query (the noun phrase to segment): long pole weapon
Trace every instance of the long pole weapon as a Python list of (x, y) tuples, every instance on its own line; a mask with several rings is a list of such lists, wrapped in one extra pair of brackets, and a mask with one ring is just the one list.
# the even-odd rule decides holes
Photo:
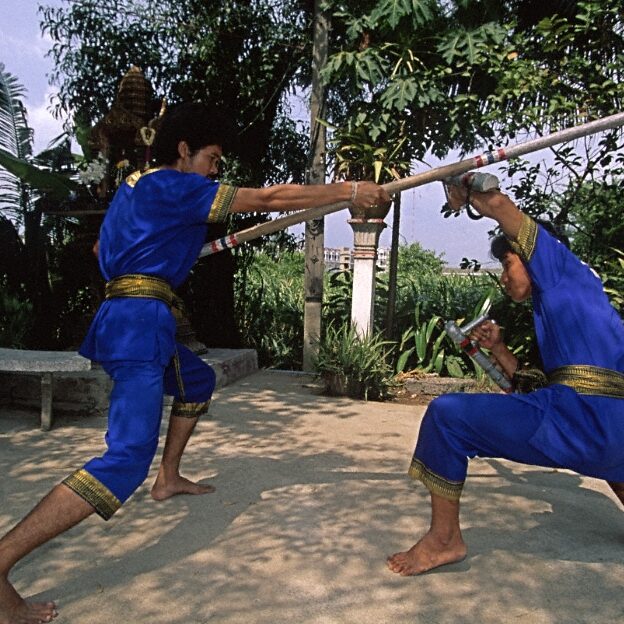
[[(545, 136), (519, 143), (509, 147), (499, 148), (446, 165), (434, 168), (424, 172), (385, 184), (382, 186), (390, 195), (436, 181), (441, 181), (453, 176), (458, 176), (468, 171), (537, 151), (555, 145), (619, 127), (624, 125), (624, 112), (562, 130)], [(292, 213), (280, 218), (254, 226), (212, 241), (204, 245), (198, 257), (204, 257), (255, 239), (261, 236), (273, 233), (303, 222), (321, 217), (350, 207), (350, 202), (341, 202)]]

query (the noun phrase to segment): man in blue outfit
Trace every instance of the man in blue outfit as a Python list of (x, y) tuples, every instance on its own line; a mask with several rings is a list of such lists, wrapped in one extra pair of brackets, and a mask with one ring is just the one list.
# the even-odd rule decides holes
[[(432, 512), (430, 529), (410, 550), (389, 556), (387, 563), (391, 571), (403, 575), (414, 575), (463, 559), (467, 552), (459, 524), (459, 502), (467, 471), (468, 459), (474, 457), (497, 457), (528, 464), (571, 469), (588, 476), (606, 480), (624, 504), (624, 327), (620, 318), (608, 301), (599, 278), (563, 244), (519, 210), (509, 198), (499, 191), (481, 193), (454, 186), (450, 188), (449, 203), (456, 210), (468, 200), (480, 214), (497, 221), (508, 241), (508, 245), (497, 243), (498, 255), (503, 265), (502, 284), (513, 301), (523, 301), (532, 297), (535, 332), (544, 368), (544, 387), (524, 394), (449, 394), (432, 401), (423, 419), (409, 473), (412, 478), (420, 480), (430, 491)], [(522, 377), (517, 360), (502, 342), (499, 328), (490, 321), (476, 329), (473, 337), (488, 349), (513, 381)]]
[(158, 501), (180, 493), (203, 494), (213, 489), (190, 481), (179, 474), (180, 459), (199, 416), (206, 412), (214, 388), (215, 374), (202, 360), (175, 340), (175, 321), (170, 309), (174, 299), (173, 290), (185, 280), (203, 245), (210, 223), (223, 221), (229, 213), (292, 211), (345, 201), (360, 211), (391, 201), (387, 193), (377, 184), (348, 182), (316, 186), (278, 185), (261, 189), (237, 188), (214, 181), (222, 155), (226, 122), (216, 111), (195, 103), (172, 108), (164, 117), (153, 149), (157, 168), (128, 178), (117, 191), (101, 227), (98, 256), (102, 273), (106, 281), (106, 296), (79, 352), (101, 363), (114, 382), (110, 400), (106, 450), (102, 456), (91, 460), (50, 491), (27, 517), (0, 540), (0, 624), (33, 624), (50, 621), (57, 615), (54, 603), (30, 603), (23, 600), (8, 581), (9, 570), (26, 554), (95, 513), (108, 520), (145, 479), (157, 448), (164, 393), (173, 395), (174, 399), (161, 465), (151, 494)]

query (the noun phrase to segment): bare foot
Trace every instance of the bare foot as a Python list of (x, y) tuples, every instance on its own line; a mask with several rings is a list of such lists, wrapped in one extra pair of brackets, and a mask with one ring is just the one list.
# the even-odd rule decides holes
[(23, 600), (6, 578), (0, 576), (0, 624), (39, 624), (43, 622), (51, 622), (57, 615), (56, 607), (53, 602), (41, 603), (30, 603)]
[(159, 474), (151, 491), (151, 495), (154, 500), (161, 501), (177, 495), (185, 494), (198, 495), (212, 493), (216, 490), (213, 486), (203, 485), (193, 482), (186, 478), (179, 475), (172, 479), (166, 479)]
[(460, 535), (446, 544), (429, 532), (423, 538), (407, 551), (393, 554), (387, 560), (388, 568), (395, 573), (405, 576), (421, 574), (437, 567), (461, 561), (466, 557), (467, 549)]

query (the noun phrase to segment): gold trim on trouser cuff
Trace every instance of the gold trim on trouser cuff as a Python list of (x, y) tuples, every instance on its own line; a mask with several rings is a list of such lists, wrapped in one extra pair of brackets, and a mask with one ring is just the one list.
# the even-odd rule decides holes
[(116, 496), (98, 480), (85, 470), (81, 469), (76, 471), (61, 482), (72, 490), (87, 502), (93, 506), (95, 510), (104, 520), (108, 520), (121, 506), (122, 504)]
[(182, 376), (181, 365), (179, 355), (177, 348), (173, 357), (173, 361), (176, 378), (176, 382), (178, 386), (179, 400), (182, 404), (186, 403), (185, 398), (185, 394), (184, 381)]
[(212, 223), (225, 221), (226, 218), (236, 194), (238, 190), (238, 187), (224, 184), (220, 184), (218, 188), (207, 218), (207, 222)]
[(511, 246), (514, 252), (518, 254), (526, 262), (530, 261), (535, 250), (538, 229), (535, 221), (527, 215), (523, 213), (520, 229), (516, 240), (510, 240)]
[(459, 501), (463, 487), (465, 481), (452, 481), (438, 475), (430, 470), (418, 459), (413, 459), (410, 467), (408, 473), (411, 478), (420, 480), (427, 488), (431, 493), (452, 501)]
[(138, 274), (130, 274), (117, 277), (106, 283), (105, 290), (105, 299), (123, 297), (152, 298), (160, 299), (171, 306), (174, 296), (171, 286), (163, 279), (153, 276)]
[(548, 380), (550, 384), (562, 384), (570, 387), (580, 394), (596, 395), (614, 398), (624, 398), (624, 374), (614, 370), (588, 365), (571, 365), (558, 368), (548, 374)]
[(197, 403), (174, 401), (172, 407), (171, 416), (194, 418), (198, 417), (207, 413), (210, 403), (210, 399), (208, 401)]

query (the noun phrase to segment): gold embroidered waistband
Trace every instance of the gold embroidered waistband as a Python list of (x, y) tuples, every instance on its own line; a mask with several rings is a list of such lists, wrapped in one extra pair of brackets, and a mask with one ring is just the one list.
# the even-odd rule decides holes
[(105, 289), (105, 299), (123, 297), (150, 298), (160, 299), (171, 306), (174, 299), (174, 293), (171, 287), (165, 280), (153, 276), (138, 274), (128, 274), (113, 279), (106, 284)]
[(581, 394), (597, 395), (613, 398), (624, 398), (624, 374), (614, 370), (588, 365), (572, 365), (560, 367), (551, 372), (548, 376), (549, 384), (560, 384), (569, 386)]

